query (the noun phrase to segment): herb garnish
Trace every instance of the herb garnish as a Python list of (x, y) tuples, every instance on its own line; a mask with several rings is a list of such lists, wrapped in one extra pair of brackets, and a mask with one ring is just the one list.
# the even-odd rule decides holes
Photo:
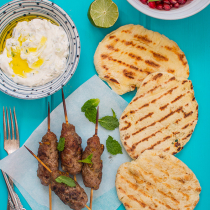
[(87, 109), (91, 107), (97, 107), (100, 102), (101, 101), (97, 98), (98, 99), (91, 99), (85, 102), (81, 109), (82, 112), (86, 112)]
[(61, 152), (62, 151), (64, 150), (65, 144), (65, 138), (61, 137), (59, 140), (59, 142), (57, 146), (57, 150)]
[[(91, 122), (96, 123), (96, 118), (97, 112), (96, 108), (100, 102), (100, 100), (98, 99), (91, 99), (87, 101), (86, 101), (82, 107), (81, 110), (83, 112), (85, 112), (85, 115), (87, 119)], [(113, 116), (106, 116), (98, 120), (99, 124), (103, 127), (108, 130), (113, 130), (119, 126), (119, 122), (113, 109), (112, 110)]]
[(106, 141), (106, 145), (107, 151), (113, 155), (122, 154), (123, 154), (122, 152), (122, 148), (118, 141), (114, 140), (112, 136), (109, 136), (107, 140)]
[(101, 126), (108, 130), (113, 130), (119, 126), (119, 123), (117, 117), (116, 119), (116, 115), (113, 109), (112, 108), (113, 116), (106, 116), (98, 120)]
[(92, 158), (93, 154), (91, 154), (85, 159), (77, 161), (79, 162), (91, 164), (93, 164), (91, 160), (92, 160)]
[(148, 2), (161, 1), (159, 0), (148, 0)]
[(55, 181), (59, 183), (63, 183), (70, 187), (76, 187), (75, 181), (69, 177), (64, 176), (60, 176), (56, 178)]

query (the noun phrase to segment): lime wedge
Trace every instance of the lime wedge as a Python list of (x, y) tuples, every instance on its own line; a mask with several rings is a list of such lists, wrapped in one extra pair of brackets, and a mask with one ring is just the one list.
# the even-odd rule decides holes
[(118, 18), (119, 14), (117, 5), (111, 0), (96, 0), (90, 5), (88, 13), (88, 17), (90, 21), (94, 26), (102, 28), (108, 28), (114, 25)]

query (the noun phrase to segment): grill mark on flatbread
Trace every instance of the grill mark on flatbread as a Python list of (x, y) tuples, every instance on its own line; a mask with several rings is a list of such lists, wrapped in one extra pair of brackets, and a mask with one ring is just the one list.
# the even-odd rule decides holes
[(185, 113), (183, 110), (184, 118), (186, 118), (193, 114), (193, 111), (188, 112), (190, 113)]
[(173, 103), (177, 101), (183, 97), (186, 93), (184, 94), (182, 94), (178, 96), (172, 101), (170, 102)]
[(141, 121), (149, 117), (151, 117), (154, 113), (155, 112), (151, 112), (149, 113), (135, 122), (135, 124), (136, 124)]
[(170, 147), (167, 148), (163, 150), (165, 152), (170, 150)]
[(191, 130), (191, 131), (188, 135), (181, 139), (182, 140), (184, 140), (191, 136), (193, 132), (193, 130)]
[(149, 39), (147, 35), (144, 36), (136, 34), (135, 33), (134, 38), (136, 38), (138, 40), (143, 42), (144, 43), (149, 44), (147, 43), (152, 43), (152, 40)]
[(170, 73), (174, 74), (175, 72), (176, 71), (172, 69), (168, 69), (167, 72)]
[(129, 135), (125, 137), (125, 140), (128, 140), (130, 137), (130, 135)]
[(168, 102), (167, 104), (159, 108), (161, 111), (162, 111), (167, 108), (167, 107), (169, 104)]
[(107, 75), (103, 77), (106, 78), (113, 82), (117, 84), (120, 84), (117, 80), (113, 78), (109, 78), (109, 76)]
[(163, 142), (170, 138), (171, 138), (171, 136), (167, 136), (165, 137), (164, 137), (162, 141), (158, 141), (154, 144), (147, 148), (141, 151), (142, 154), (144, 151), (154, 149), (155, 146), (159, 145)]
[(127, 55), (133, 59), (137, 60), (138, 61), (142, 61), (143, 59), (139, 56), (132, 53), (130, 53)]
[[(137, 185), (136, 185), (130, 181), (126, 179), (126, 178), (121, 175), (120, 178), (126, 182), (132, 189), (136, 190), (142, 194), (146, 197), (150, 198), (153, 203), (154, 204), (156, 205), (152, 199), (152, 196), (148, 195), (145, 191), (142, 190), (137, 188)], [(148, 184), (154, 186), (152, 187), (156, 188), (152, 183), (148, 183)], [(148, 206), (151, 210), (156, 210), (152, 208), (153, 207)], [(161, 202), (161, 204), (165, 206), (166, 206), (166, 204)], [(139, 183), (137, 179), (136, 178), (137, 183)], [(157, 200), (158, 203), (160, 203), (160, 201)], [(136, 177), (135, 175), (132, 176)], [(144, 182), (146, 181), (141, 180)], [(129, 197), (126, 193), (124, 194), (127, 195)]]
[(138, 203), (144, 208), (147, 206), (146, 204), (136, 198), (132, 195), (127, 195), (127, 197), (128, 197), (132, 200), (136, 201)]
[(174, 87), (169, 90), (165, 93), (163, 94), (158, 98), (151, 101), (151, 103), (154, 103), (158, 100), (162, 98), (162, 97), (168, 95), (166, 94), (171, 94), (174, 90), (178, 88), (177, 86), (175, 87)]
[(172, 47), (174, 48), (168, 47), (170, 46), (165, 46), (165, 50), (166, 49), (169, 51), (173, 52), (177, 55), (179, 60), (180, 60), (185, 67), (187, 65), (187, 61), (186, 63), (183, 59), (185, 56), (184, 54), (178, 53), (176, 48)]
[(168, 58), (160, 54), (153, 51), (149, 51), (153, 54), (153, 57), (157, 59), (159, 61), (168, 61)]
[[(178, 200), (173, 197), (168, 195), (162, 191), (158, 189), (158, 192), (164, 195), (164, 196), (169, 198), (173, 201), (177, 203), (180, 203)], [(169, 193), (171, 193), (170, 191)]]
[(162, 122), (163, 121), (174, 114), (174, 113), (178, 112), (179, 114), (180, 110), (181, 112), (183, 107), (182, 106), (180, 107), (174, 111), (172, 111), (168, 114), (160, 119), (158, 122)]
[(120, 187), (118, 187), (119, 190), (125, 194), (127, 193)]
[(112, 51), (118, 52), (120, 50), (118, 48), (114, 48), (114, 46), (112, 45), (108, 45), (106, 46), (107, 48), (108, 49)]
[(123, 65), (131, 69), (142, 72), (143, 73), (148, 74), (145, 72), (142, 71), (144, 70), (137, 68), (139, 67), (137, 67), (133, 65), (127, 64), (124, 62), (120, 60), (115, 59), (108, 55), (104, 54), (101, 55), (102, 59), (107, 59), (111, 61), (119, 63), (121, 65)]
[(145, 62), (146, 64), (155, 68), (159, 68), (161, 66), (158, 64), (153, 61), (149, 60), (145, 60)]
[(105, 65), (102, 66), (102, 68), (106, 69), (104, 70), (109, 70), (109, 68)]
[(112, 39), (116, 37), (115, 35), (111, 36), (110, 35), (109, 39)]
[(125, 69), (123, 71), (123, 75), (128, 78), (131, 79), (135, 79), (136, 74), (133, 72), (129, 71)]
[[(129, 103), (131, 104), (136, 101), (140, 98), (141, 98), (147, 94), (154, 91), (156, 89), (162, 86), (163, 85), (160, 85), (156, 86), (145, 93), (133, 99), (133, 101)], [(166, 85), (167, 83), (172, 81), (175, 80), (175, 77), (171, 77), (168, 81), (165, 82)], [(149, 82), (145, 82), (141, 85), (144, 86)]]
[(124, 127), (120, 130), (122, 131), (123, 130), (127, 130), (131, 125), (131, 123), (126, 121), (124, 122), (127, 123), (127, 126)]
[(122, 30), (121, 33), (124, 33), (122, 32), (127, 33), (131, 34), (132, 32), (129, 30)]

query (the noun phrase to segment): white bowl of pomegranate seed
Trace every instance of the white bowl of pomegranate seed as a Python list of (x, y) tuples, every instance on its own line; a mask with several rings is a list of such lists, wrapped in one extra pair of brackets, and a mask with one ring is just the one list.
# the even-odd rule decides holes
[(131, 5), (141, 12), (149, 16), (154, 17), (159, 19), (172, 20), (182, 19), (193, 15), (199, 12), (204, 9), (204, 8), (210, 4), (210, 0), (127, 0)]

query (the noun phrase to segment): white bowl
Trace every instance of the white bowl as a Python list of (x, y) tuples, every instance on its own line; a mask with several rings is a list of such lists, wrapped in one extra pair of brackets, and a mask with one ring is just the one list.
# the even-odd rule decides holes
[(188, 0), (187, 3), (181, 6), (179, 7), (181, 8), (174, 8), (169, 11), (153, 9), (152, 10), (149, 6), (142, 3), (138, 0), (127, 0), (131, 5), (141, 12), (149, 16), (160, 19), (169, 20), (173, 20), (182, 19), (193, 15), (199, 12), (209, 5), (210, 4), (210, 0)]

